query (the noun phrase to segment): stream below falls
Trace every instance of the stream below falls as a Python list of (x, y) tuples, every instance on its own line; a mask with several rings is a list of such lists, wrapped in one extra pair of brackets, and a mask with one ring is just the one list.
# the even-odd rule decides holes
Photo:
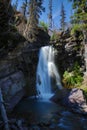
[(44, 100), (39, 100), (35, 98), (26, 98), (28, 99), (23, 99), (16, 107), (14, 111), (14, 115), (16, 115), (16, 117), (20, 119), (20, 118), (24, 118), (27, 122), (29, 125), (29, 130), (52, 130), (50, 129), (55, 130), (87, 130), (87, 117), (85, 117), (81, 115), (73, 113), (68, 110), (63, 106), (56, 104), (50, 101)]

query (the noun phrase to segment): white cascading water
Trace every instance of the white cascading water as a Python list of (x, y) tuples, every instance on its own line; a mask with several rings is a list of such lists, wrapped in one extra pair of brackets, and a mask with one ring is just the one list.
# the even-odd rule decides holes
[(56, 81), (56, 85), (57, 85), (59, 89), (62, 89), (62, 84), (61, 86), (60, 78), (57, 68), (56, 68), (54, 60), (55, 56), (55, 49), (51, 46), (44, 46), (46, 47), (42, 47), (40, 50), (39, 56), (39, 60), (37, 68), (36, 79), (36, 84), (38, 95), (38, 96), (42, 98), (49, 99), (53, 94), (52, 90), (51, 77), (52, 77), (54, 76)]

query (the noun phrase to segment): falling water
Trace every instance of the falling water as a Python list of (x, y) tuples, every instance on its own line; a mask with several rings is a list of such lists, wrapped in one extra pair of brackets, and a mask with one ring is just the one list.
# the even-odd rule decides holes
[(54, 77), (56, 82), (56, 87), (57, 85), (59, 89), (62, 89), (62, 86), (60, 81), (60, 77), (57, 69), (54, 62), (55, 54), (55, 49), (51, 46), (46, 46), (44, 47), (43, 47), (40, 49), (39, 60), (37, 68), (36, 80), (36, 84), (38, 95), (39, 96), (43, 98), (45, 98), (49, 99), (53, 94), (52, 89), (52, 85), (51, 81), (52, 77)]

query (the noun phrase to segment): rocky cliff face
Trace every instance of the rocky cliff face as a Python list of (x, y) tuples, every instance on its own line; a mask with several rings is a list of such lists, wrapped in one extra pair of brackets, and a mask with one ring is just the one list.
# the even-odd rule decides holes
[(24, 95), (25, 93), (24, 89), (25, 85), (24, 75), (22, 71), (17, 71), (16, 67), (13, 61), (14, 60), (7, 60), (5, 59), (4, 61), (4, 59), (0, 61), (0, 85), (2, 92), (5, 103), (7, 103), (10, 105), (8, 106), (7, 107), (8, 110), (12, 110), (13, 108), (19, 101)]
[(67, 32), (62, 32), (59, 34), (59, 38), (58, 39), (54, 45), (54, 46), (58, 51), (56, 58), (56, 62), (59, 66), (59, 69), (61, 73), (61, 75), (63, 74), (65, 70), (70, 70), (68, 71), (72, 70), (72, 68), (75, 62), (78, 61), (79, 65), (81, 66), (83, 70), (85, 69), (84, 58), (83, 54), (84, 52), (84, 48), (82, 44), (82, 40), (77, 39), (75, 36), (71, 36), (70, 33), (70, 31), (65, 31)]
[[(46, 38), (41, 45), (41, 40), (40, 43), (37, 39), (37, 42), (33, 43), (31, 43), (27, 41), (25, 41), (18, 43), (19, 44), (12, 49), (13, 50), (7, 50), (9, 51), (2, 56), (4, 57), (0, 57), (0, 87), (2, 88), (2, 92), (4, 97), (5, 102), (9, 103), (9, 105), (8, 110), (12, 110), (14, 107), (20, 100), (23, 96), (31, 96), (36, 95), (37, 91), (36, 93), (36, 72), (38, 60), (38, 55), (40, 47), (46, 45), (49, 38), (48, 38), (46, 42)], [(5, 49), (2, 51), (5, 52)]]
[(22, 51), (23, 48), (16, 50), (13, 52), (12, 53), (10, 52), (7, 56), (0, 60), (0, 86), (2, 90), (3, 96), (6, 103), (9, 103), (9, 107), (7, 107), (8, 110), (12, 110), (16, 104), (20, 101), (21, 98), (27, 94), (28, 96), (33, 95), (37, 94), (36, 93), (35, 84), (36, 78), (35, 80), (36, 76), (36, 71), (38, 56), (38, 49), (33, 48), (31, 49), (25, 49)]

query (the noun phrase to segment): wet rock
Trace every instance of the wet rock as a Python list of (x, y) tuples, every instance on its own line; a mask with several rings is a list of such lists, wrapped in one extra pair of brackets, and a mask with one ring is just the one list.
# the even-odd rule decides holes
[(53, 98), (52, 96), (50, 100), (54, 102), (59, 103), (59, 101), (60, 101), (65, 97), (68, 95), (69, 91), (70, 90), (64, 89), (60, 89), (62, 90), (57, 90), (53, 96)]
[(71, 91), (66, 89), (64, 89), (56, 91), (56, 92), (50, 100), (56, 103), (62, 103), (60, 104), (64, 105), (72, 110), (77, 113), (83, 114), (87, 114), (87, 108), (86, 99), (85, 98), (82, 90), (77, 88), (72, 89)]
[(51, 129), (55, 129), (57, 126), (57, 124), (53, 124), (55, 123), (51, 124), (49, 128)]
[(72, 89), (68, 96), (65, 98), (64, 98), (63, 102), (66, 106), (67, 104), (69, 108), (70, 107), (74, 112), (77, 112), (83, 114), (87, 114), (87, 106), (86, 101), (84, 97), (83, 92), (81, 89), (75, 88), (73, 89)]
[(9, 127), (13, 130), (18, 130), (17, 126), (13, 125), (12, 125)]
[(81, 120), (81, 125), (82, 125), (84, 130), (86, 130), (87, 128), (87, 119), (83, 118)]
[[(82, 130), (82, 126), (80, 122), (80, 117), (79, 116), (75, 116), (77, 115), (68, 111), (64, 111), (61, 113), (62, 115), (58, 122), (58, 126), (59, 130), (78, 130), (76, 129)], [(78, 124), (79, 124), (79, 125), (78, 126)]]
[(36, 125), (32, 126), (28, 129), (33, 130), (40, 130), (40, 128)]

